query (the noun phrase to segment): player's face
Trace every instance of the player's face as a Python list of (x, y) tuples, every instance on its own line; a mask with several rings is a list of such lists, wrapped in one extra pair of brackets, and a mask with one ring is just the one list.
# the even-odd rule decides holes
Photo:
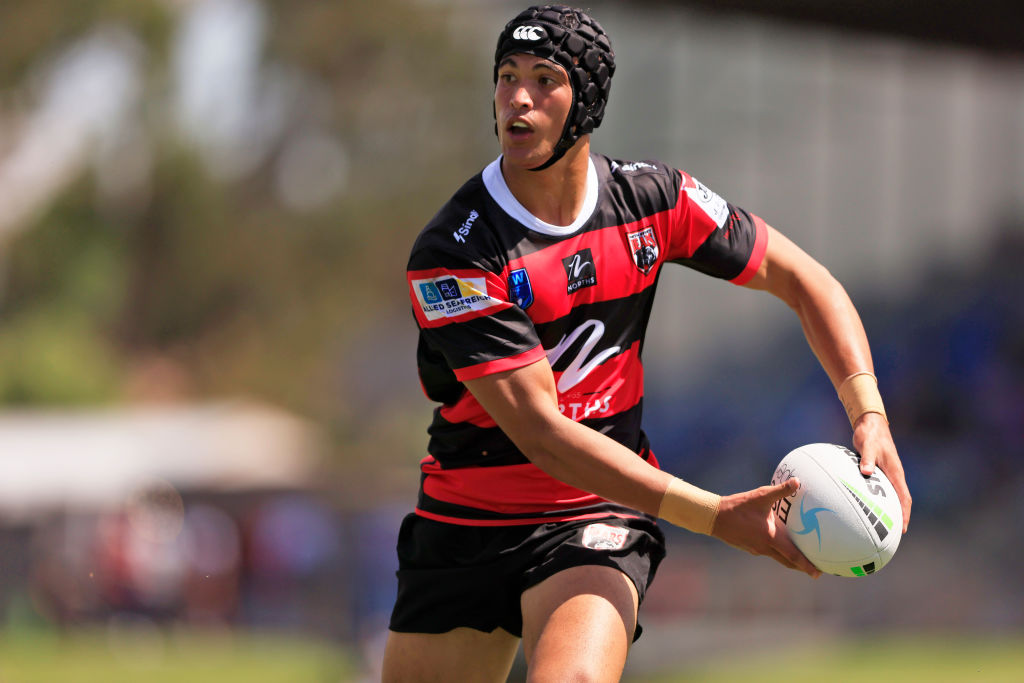
[(498, 136), (505, 162), (524, 168), (533, 168), (542, 164), (553, 154), (571, 107), (573, 94), (567, 73), (560, 65), (545, 59), (526, 54), (512, 54), (499, 64), (497, 85), (495, 91), (495, 108)]

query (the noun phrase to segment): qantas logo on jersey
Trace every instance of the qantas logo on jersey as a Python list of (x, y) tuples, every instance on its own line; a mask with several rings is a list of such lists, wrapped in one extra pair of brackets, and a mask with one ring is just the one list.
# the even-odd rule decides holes
[(435, 278), (412, 280), (412, 285), (423, 313), (428, 321), (453, 317), (473, 311), (481, 311), (500, 304), (500, 301), (486, 294), (486, 278), (460, 278), (453, 276), (443, 276)]
[(639, 231), (627, 233), (627, 239), (634, 264), (646, 275), (650, 272), (657, 261), (659, 254), (659, 248), (654, 227), (645, 227)]
[(573, 256), (562, 259), (562, 263), (565, 268), (568, 280), (567, 289), (567, 294), (572, 294), (580, 289), (596, 285), (596, 269), (591, 249), (586, 248), (576, 252)]

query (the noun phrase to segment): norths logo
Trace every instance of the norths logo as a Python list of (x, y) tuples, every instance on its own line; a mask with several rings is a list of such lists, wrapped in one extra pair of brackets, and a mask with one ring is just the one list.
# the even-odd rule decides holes
[(546, 34), (543, 28), (539, 26), (534, 26), (524, 25), (516, 28), (512, 35), (513, 39), (523, 41), (536, 42), (544, 39)]

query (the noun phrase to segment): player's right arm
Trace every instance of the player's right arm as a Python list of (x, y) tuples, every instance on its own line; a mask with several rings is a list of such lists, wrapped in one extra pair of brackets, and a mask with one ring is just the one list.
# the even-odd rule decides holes
[(821, 574), (796, 548), (781, 527), (776, 527), (771, 509), (776, 501), (795, 492), (798, 482), (794, 479), (776, 486), (768, 486), (720, 498), (684, 483), (651, 465), (614, 440), (564, 415), (559, 411), (554, 378), (546, 357), (529, 365), (469, 380), (464, 383), (480, 404), (531, 462), (551, 476), (575, 487), (692, 529), (690, 521), (709, 497), (716, 498), (717, 506), (710, 521), (710, 529), (701, 530), (729, 544), (754, 554), (770, 556), (786, 566), (817, 576)]

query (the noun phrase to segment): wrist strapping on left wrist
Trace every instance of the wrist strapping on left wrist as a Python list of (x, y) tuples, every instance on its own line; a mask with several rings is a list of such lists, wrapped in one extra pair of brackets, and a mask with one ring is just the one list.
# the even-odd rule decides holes
[(658, 516), (673, 524), (701, 534), (711, 535), (718, 512), (722, 496), (699, 488), (678, 478), (673, 478), (667, 487), (659, 508)]
[(855, 426), (856, 422), (862, 415), (872, 412), (881, 414), (888, 421), (888, 420), (880, 394), (877, 387), (877, 379), (872, 372), (862, 371), (849, 376), (840, 384), (837, 390), (838, 396), (846, 411), (851, 426)]

